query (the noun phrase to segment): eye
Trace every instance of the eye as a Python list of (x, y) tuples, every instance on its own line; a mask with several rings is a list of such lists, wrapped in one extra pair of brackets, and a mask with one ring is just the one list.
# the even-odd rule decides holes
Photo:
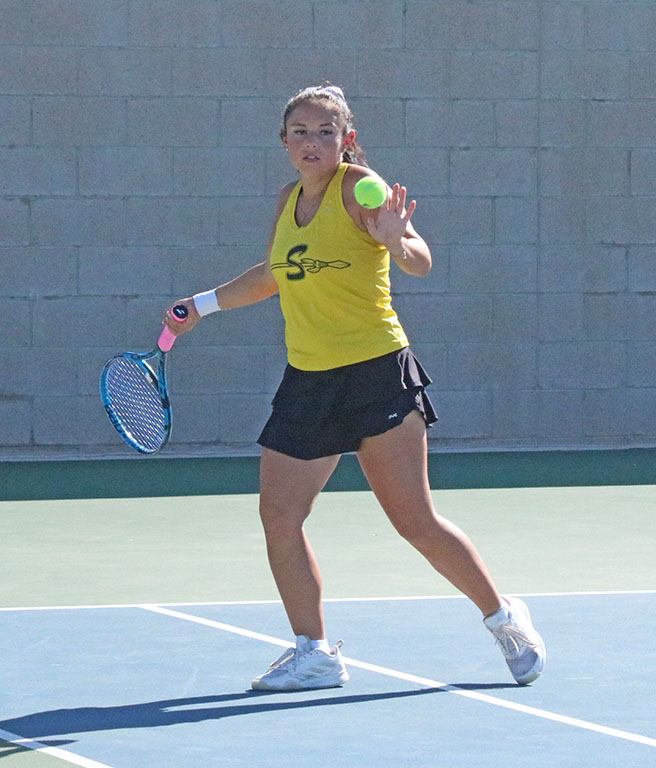
[(300, 129), (294, 129), (293, 133), (296, 135), (303, 135), (306, 133), (305, 129)]

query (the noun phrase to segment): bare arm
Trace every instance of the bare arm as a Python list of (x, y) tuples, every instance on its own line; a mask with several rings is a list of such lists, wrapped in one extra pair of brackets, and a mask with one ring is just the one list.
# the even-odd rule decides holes
[(390, 254), (399, 268), (409, 274), (420, 277), (426, 276), (429, 272), (432, 266), (432, 259), (429, 247), (423, 238), (419, 236), (410, 222), (408, 222), (406, 230), (399, 243), (398, 249), (394, 248), (390, 248)]
[[(218, 286), (214, 291), (221, 310), (229, 310), (255, 303), (262, 301), (278, 293), (278, 286), (269, 265), (269, 259), (275, 235), (276, 224), (292, 189), (294, 185), (289, 185), (281, 191), (278, 199), (274, 222), (271, 229), (268, 240), (265, 260), (253, 266), (235, 278)], [(177, 335), (191, 331), (201, 319), (196, 308), (192, 297), (175, 301), (175, 305), (184, 305), (188, 311), (188, 317), (184, 323), (176, 322), (172, 317), (169, 308), (163, 322)]]
[(269, 267), (268, 259), (253, 266), (234, 279), (217, 287), (215, 291), (219, 305), (222, 310), (228, 310), (265, 300), (278, 292), (278, 286)]
[(237, 277), (217, 287), (215, 291), (219, 305), (223, 311), (259, 302), (269, 298), (278, 292), (278, 286), (270, 267), (270, 256), (275, 236), (276, 225), (294, 185), (290, 184), (282, 189), (278, 197), (274, 221), (269, 234), (264, 261), (253, 266)]
[(408, 274), (421, 277), (427, 275), (432, 265), (432, 259), (429, 247), (425, 241), (415, 230), (410, 220), (416, 208), (416, 201), (411, 201), (406, 210), (406, 188), (396, 184), (390, 189), (388, 186), (388, 199), (380, 208), (373, 210), (363, 208), (355, 200), (353, 189), (358, 180), (367, 176), (375, 176), (369, 169), (353, 166), (349, 170), (344, 186), (345, 204), (351, 216), (359, 227), (368, 232), (379, 242), (387, 247), (391, 256), (399, 267)]
[(408, 274), (420, 277), (427, 275), (432, 265), (432, 257), (428, 246), (415, 230), (410, 220), (416, 208), (416, 201), (411, 201), (406, 211), (406, 188), (396, 183), (390, 192), (387, 202), (377, 210), (369, 213), (364, 222), (370, 234), (388, 248), (391, 256), (399, 267)]

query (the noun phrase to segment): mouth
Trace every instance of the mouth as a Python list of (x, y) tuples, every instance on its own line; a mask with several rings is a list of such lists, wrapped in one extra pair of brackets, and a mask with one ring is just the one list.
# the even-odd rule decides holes
[(304, 162), (317, 162), (319, 159), (319, 157), (315, 155), (307, 155), (302, 158)]

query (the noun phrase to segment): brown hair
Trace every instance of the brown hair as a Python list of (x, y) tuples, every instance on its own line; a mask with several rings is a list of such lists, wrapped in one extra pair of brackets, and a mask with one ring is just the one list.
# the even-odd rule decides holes
[[(342, 89), (329, 83), (318, 86), (310, 86), (300, 91), (287, 102), (284, 112), (282, 126), (280, 133), (281, 139), (287, 136), (287, 120), (294, 109), (303, 103), (326, 103), (326, 107), (334, 111), (344, 124), (344, 132), (354, 131), (354, 117), (352, 111), (347, 102)], [(342, 161), (368, 167), (363, 150), (354, 140), (343, 152)]]

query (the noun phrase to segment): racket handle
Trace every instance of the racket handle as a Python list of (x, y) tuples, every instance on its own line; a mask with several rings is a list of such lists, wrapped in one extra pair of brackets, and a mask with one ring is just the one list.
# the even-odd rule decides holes
[[(165, 326), (158, 340), (158, 346), (162, 352), (169, 352), (176, 340), (177, 336), (169, 328)], [(178, 322), (184, 323), (188, 315), (187, 309), (181, 305), (176, 305), (171, 312), (172, 317)]]

